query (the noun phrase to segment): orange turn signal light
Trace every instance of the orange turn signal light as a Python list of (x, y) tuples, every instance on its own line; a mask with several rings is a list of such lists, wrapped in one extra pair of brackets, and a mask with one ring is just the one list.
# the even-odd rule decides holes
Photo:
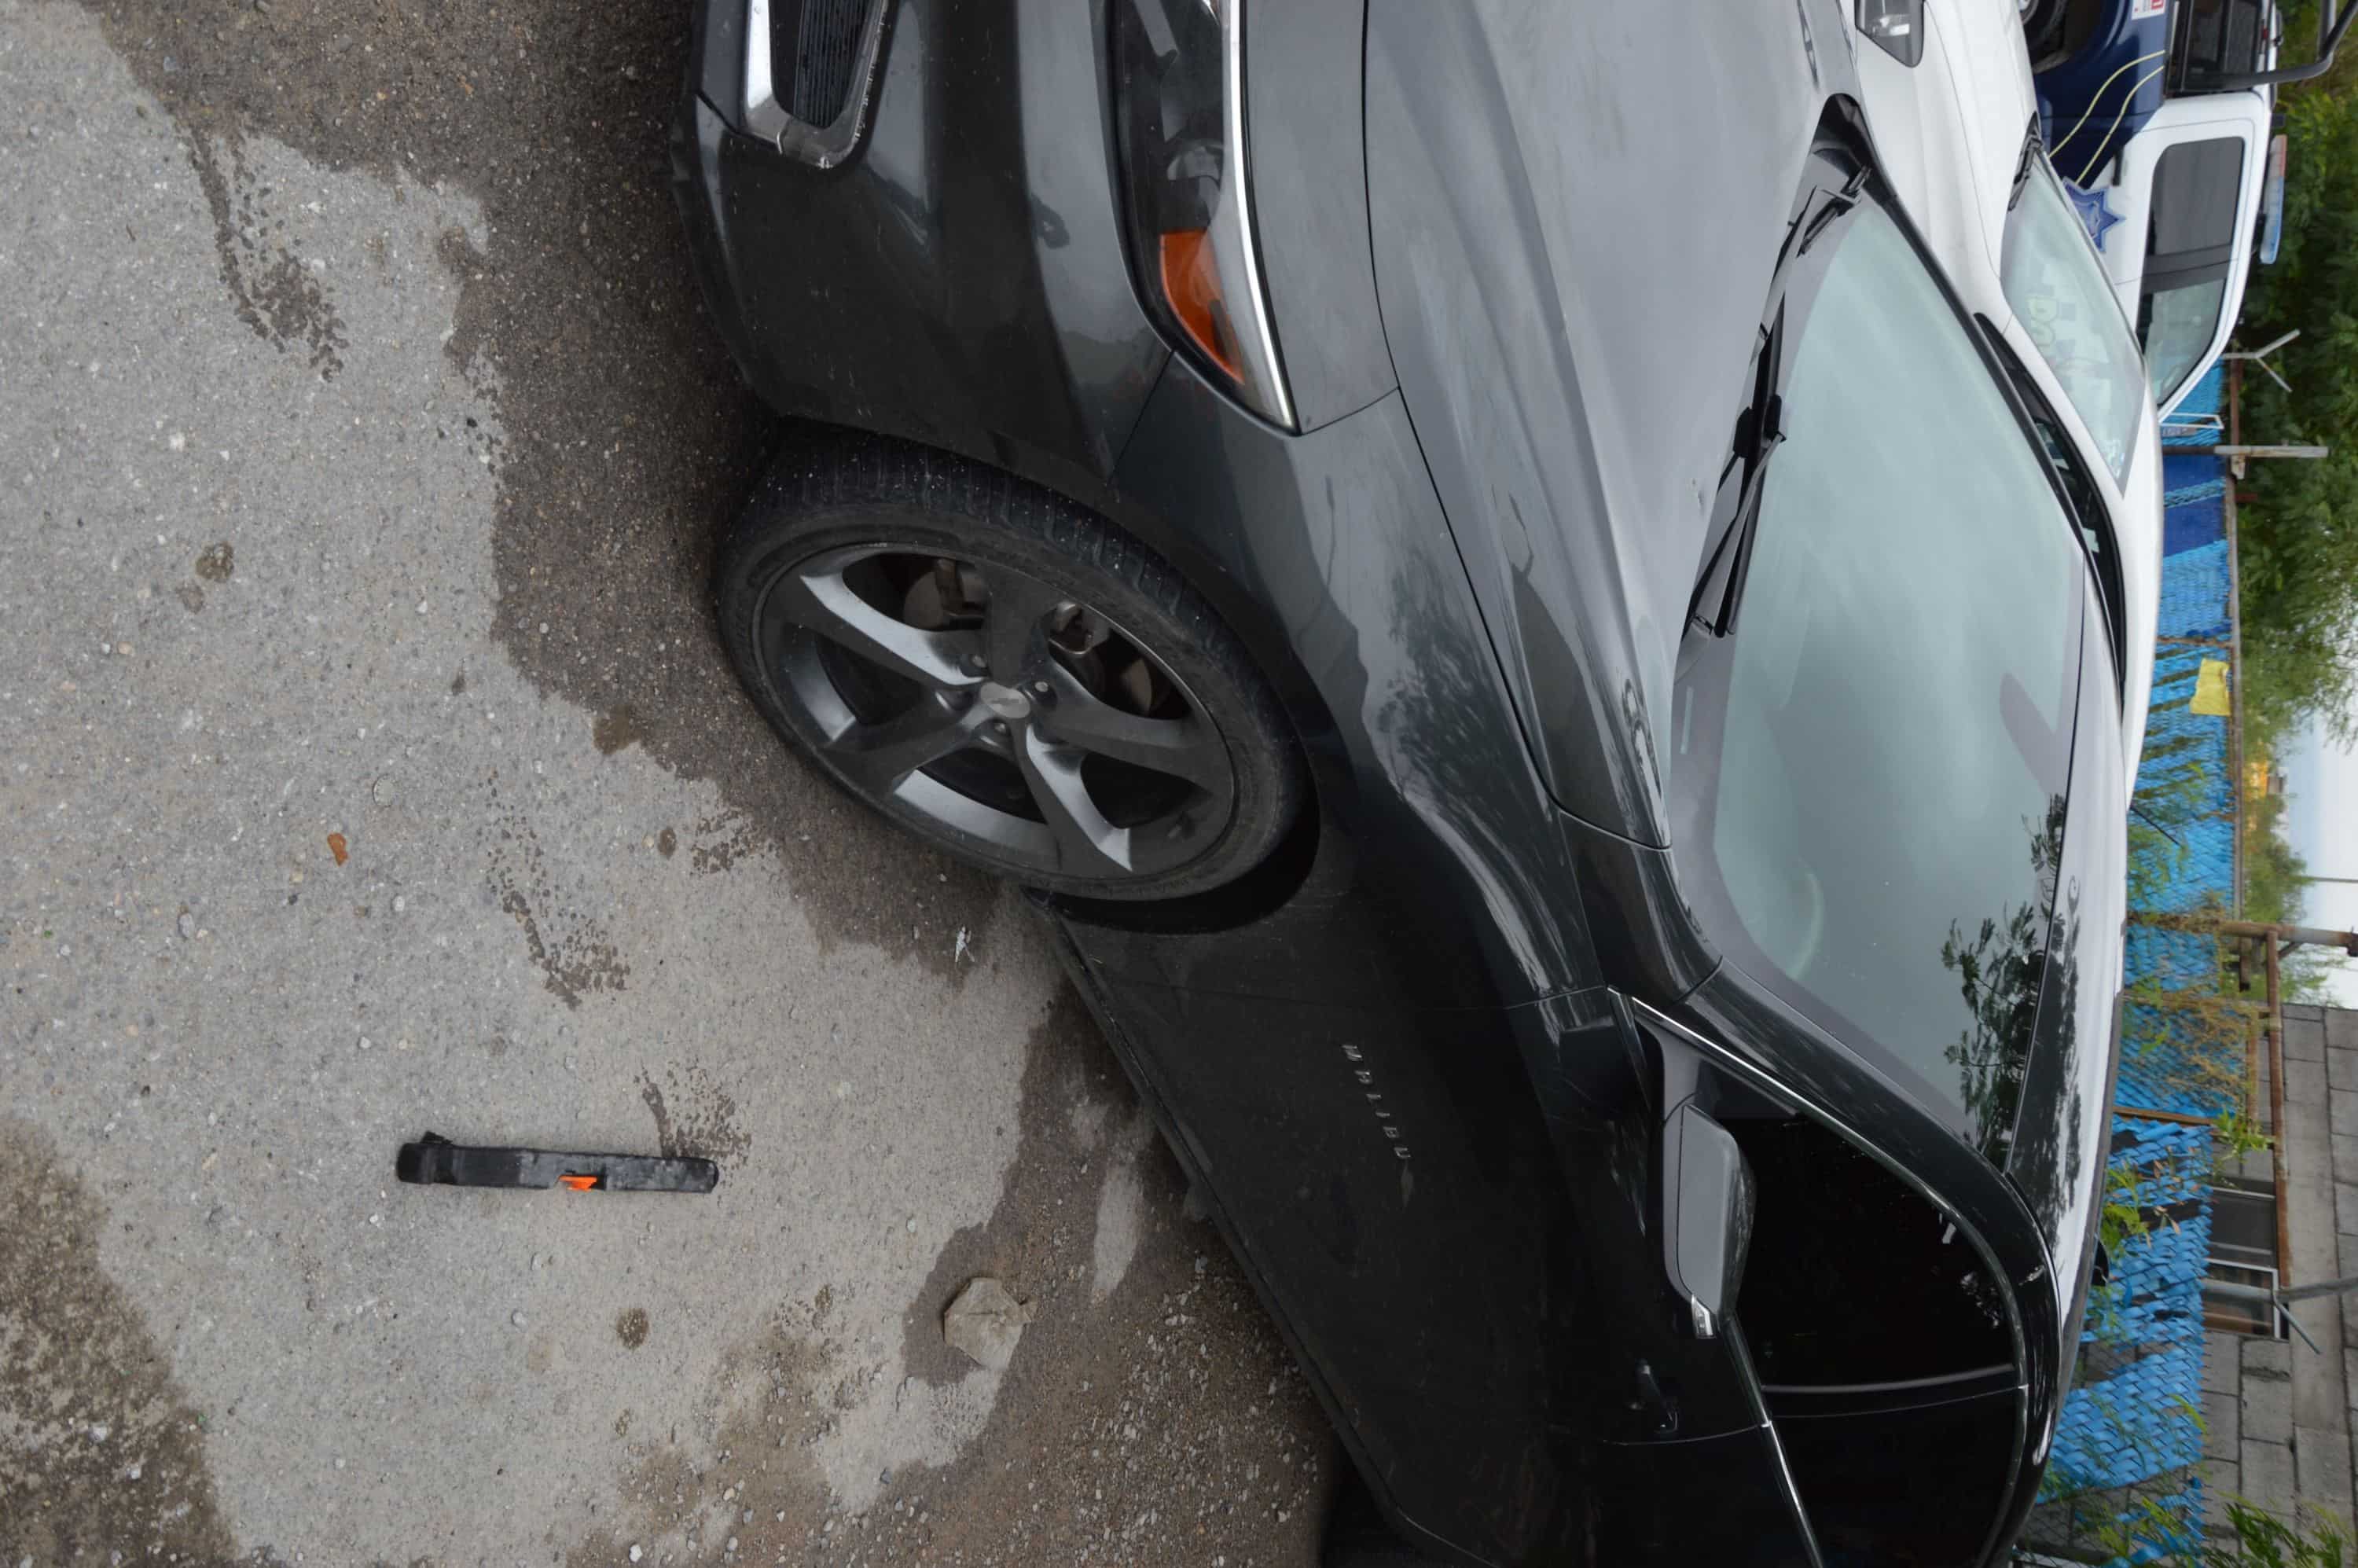
[(1162, 285), (1177, 320), (1199, 348), (1234, 379), (1242, 377), (1227, 329), (1227, 310), (1207, 230), (1193, 230), (1161, 234)]
[(583, 1174), (565, 1173), (558, 1176), (558, 1181), (565, 1188), (575, 1191), (587, 1191), (595, 1189), (602, 1179), (597, 1174)]

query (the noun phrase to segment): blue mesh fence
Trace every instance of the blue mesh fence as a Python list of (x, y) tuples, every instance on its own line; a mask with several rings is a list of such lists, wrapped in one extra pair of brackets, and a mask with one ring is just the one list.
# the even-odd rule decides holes
[(2149, 1227), (2146, 1235), (2119, 1249), (2109, 1282), (2093, 1292), (2088, 1320), (2083, 1327), (2081, 1375), (2060, 1415), (2044, 1493), (2050, 1499), (2132, 1487), (2192, 1466), (2201, 1459), (2202, 1433), (2196, 1420), (2203, 1346), (2199, 1284), (2207, 1265), (2210, 1222), (2205, 1198), (2211, 1159), (2210, 1129), (2124, 1116), (2115, 1119), (2112, 1202), (2139, 1208)]
[(2158, 633), (2162, 638), (2225, 638), (2229, 633), (2228, 549), (2223, 536), (2214, 543), (2165, 557)]
[(2217, 459), (2197, 455), (2165, 455), (2163, 461), (2164, 502), (2164, 556), (2172, 556), (2224, 539), (2224, 483)]
[[(2212, 1128), (2124, 1114), (2115, 1118), (2109, 1203), (2136, 1209), (2145, 1226), (2114, 1249), (2111, 1284), (2093, 1292), (2082, 1334), (2078, 1379), (2061, 1411), (2043, 1493), (2025, 1541), (2084, 1553), (2101, 1523), (2136, 1519), (2149, 1538), (2152, 1503), (2177, 1525), (2118, 1563), (2153, 1563), (2191, 1543), (2199, 1531), (2202, 1333), (2201, 1283), (2207, 1268)], [(2159, 636), (2212, 644), (2159, 648), (2137, 790), (2141, 816), (2132, 881), (2132, 914), (2190, 913), (2233, 904), (2238, 795), (2228, 719), (2190, 710), (2203, 660), (2225, 659), (2231, 620), (2222, 463), (2211, 457), (2173, 456), (2166, 460), (2166, 540)], [(2215, 936), (2131, 922), (2123, 977), (2129, 987), (2115, 1105), (2213, 1119), (2243, 1106), (2243, 1016), (2220, 992), (2221, 951)], [(2165, 437), (2180, 444), (2216, 442), (2217, 373), (2190, 396)]]
[(2162, 427), (2162, 438), (2165, 446), (2212, 445), (2222, 440), (2222, 402), (2224, 383), (2223, 365), (2215, 365), (2191, 387)]

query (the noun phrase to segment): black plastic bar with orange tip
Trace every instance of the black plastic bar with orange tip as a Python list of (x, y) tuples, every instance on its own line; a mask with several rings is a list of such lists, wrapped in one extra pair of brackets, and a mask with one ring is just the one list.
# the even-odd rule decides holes
[(496, 1188), (702, 1194), (715, 1190), (719, 1173), (713, 1161), (698, 1158), (558, 1152), (517, 1148), (460, 1145), (428, 1131), (421, 1141), (402, 1145), (396, 1158), (396, 1177), (403, 1183)]

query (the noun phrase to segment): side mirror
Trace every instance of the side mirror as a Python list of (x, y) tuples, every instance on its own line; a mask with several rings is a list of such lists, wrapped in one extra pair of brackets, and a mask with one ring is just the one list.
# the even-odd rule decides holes
[(1695, 1103), (1703, 1076), (1704, 1059), (1690, 1047), (1663, 1038), (1663, 1117), (1659, 1142), (1660, 1164), (1660, 1231), (1668, 1281), (1686, 1303), (1693, 1333), (1700, 1339), (1715, 1339), (1739, 1285), (1754, 1214), (1754, 1188), (1748, 1167), (1733, 1135)]

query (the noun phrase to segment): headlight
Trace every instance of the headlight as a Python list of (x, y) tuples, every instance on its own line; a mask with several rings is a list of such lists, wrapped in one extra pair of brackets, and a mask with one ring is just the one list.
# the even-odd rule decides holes
[(1183, 349), (1257, 413), (1288, 428), (1294, 425), (1260, 273), (1246, 158), (1242, 0), (1115, 0), (1112, 38), (1120, 155), (1132, 259), (1144, 293)]
[(1905, 65), (1915, 66), (1922, 56), (1925, 0), (1857, 0), (1856, 18), (1859, 31)]

